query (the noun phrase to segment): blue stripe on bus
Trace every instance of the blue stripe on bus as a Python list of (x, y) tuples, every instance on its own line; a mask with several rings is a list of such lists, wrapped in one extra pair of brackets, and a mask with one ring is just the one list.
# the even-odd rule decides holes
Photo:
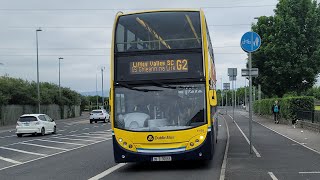
[(182, 147), (178, 148), (173, 148), (157, 149), (153, 149), (137, 148), (138, 153), (139, 152), (150, 153), (159, 153), (172, 152), (176, 152), (185, 151), (186, 149), (186, 147)]

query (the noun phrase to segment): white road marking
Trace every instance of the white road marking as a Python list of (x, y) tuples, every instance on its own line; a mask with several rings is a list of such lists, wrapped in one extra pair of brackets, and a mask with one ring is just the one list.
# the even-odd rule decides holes
[(58, 132), (62, 132), (66, 130), (58, 130)]
[(100, 127), (98, 126), (94, 126), (94, 128)]
[(320, 171), (315, 171), (313, 172), (299, 172), (299, 174), (320, 174)]
[(257, 121), (253, 121), (268, 129), (286, 138), (304, 147), (318, 154), (320, 154), (320, 152), (305, 145), (303, 144), (305, 143), (301, 143), (291, 138), (276, 131), (268, 127)]
[(272, 179), (273, 180), (278, 180), (276, 176), (271, 172), (268, 172), (268, 173)]
[(0, 160), (6, 161), (14, 164), (21, 164), (21, 162), (11, 159), (0, 156)]
[(12, 148), (4, 147), (0, 147), (2, 149), (4, 149), (18, 152), (28, 154), (40, 156), (49, 156), (46, 154), (44, 154), (32, 152), (21, 150)]
[(76, 139), (61, 137), (51, 137), (53, 138), (67, 140), (71, 140), (82, 141), (95, 142), (95, 140), (91, 140), (81, 139)]
[(110, 174), (120, 168), (126, 165), (126, 163), (120, 163), (116, 165), (97, 175), (87, 180), (98, 180)]
[(6, 136), (0, 137), (0, 139), (4, 138), (15, 137), (17, 136), (15, 135), (9, 135), (11, 136)]
[(69, 136), (83, 138), (91, 138), (102, 139), (106, 139), (103, 137), (87, 136), (77, 135), (67, 135)]
[(20, 165), (35, 161), (49, 157), (64, 153), (65, 152), (66, 152), (78, 149), (92, 145), (103, 142), (109, 140), (111, 140), (111, 137), (110, 139), (106, 139), (104, 140), (98, 141), (85, 145), (84, 145), (70, 149), (67, 151), (63, 151), (52, 154), (51, 154), (47, 156), (40, 157), (29, 161), (24, 162), (20, 164), (16, 164), (2, 168), (0, 168), (0, 171), (6, 169)]
[(82, 130), (88, 130), (90, 128), (85, 128)]
[(105, 130), (108, 131), (112, 131), (112, 129), (108, 129), (110, 130)]
[(222, 115), (222, 117), (224, 120), (226, 126), (227, 132), (227, 142), (225, 150), (223, 163), (221, 167), (220, 178), (220, 180), (224, 180), (225, 178), (226, 166), (227, 160), (227, 156), (229, 145), (229, 139), (230, 137), (228, 125), (225, 118)]
[(27, 143), (21, 142), (20, 144), (28, 145), (33, 146), (41, 147), (50, 149), (54, 149), (66, 151), (69, 149), (67, 149), (56, 147), (48, 146), (35, 144), (31, 143)]
[[(249, 145), (250, 145), (250, 141), (249, 140), (241, 129), (236, 122), (237, 121), (233, 121), (240, 131), (242, 135), (243, 135)], [(258, 152), (254, 146), (252, 146), (252, 148), (257, 157), (259, 157), (260, 159), (261, 156), (259, 152)], [(230, 115), (228, 116), (232, 119), (233, 119)]]
[(85, 133), (81, 133), (87, 136), (91, 136), (89, 137), (93, 136), (94, 137), (99, 136), (97, 137), (101, 136), (99, 137), (105, 137), (103, 136), (109, 137), (113, 135), (109, 133), (102, 133), (104, 134), (100, 133), (99, 134)]
[(37, 139), (39, 141), (49, 142), (63, 144), (75, 145), (82, 146), (86, 144), (73, 143), (69, 142), (52, 141), (52, 140)]
[(68, 132), (70, 133), (74, 133), (78, 131), (79, 130), (75, 130), (73, 131)]

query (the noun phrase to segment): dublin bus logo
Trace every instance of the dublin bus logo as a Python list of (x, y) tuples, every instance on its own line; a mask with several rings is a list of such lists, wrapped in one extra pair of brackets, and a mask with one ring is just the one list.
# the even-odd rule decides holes
[(150, 142), (154, 140), (154, 137), (152, 135), (148, 135), (147, 138), (148, 141)]

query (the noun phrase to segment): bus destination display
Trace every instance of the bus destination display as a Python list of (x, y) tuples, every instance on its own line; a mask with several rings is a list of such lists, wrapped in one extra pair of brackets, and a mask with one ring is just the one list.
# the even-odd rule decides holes
[(141, 61), (134, 61), (130, 62), (130, 73), (133, 74), (143, 74), (162, 73), (171, 73), (184, 72), (188, 72), (188, 60), (186, 59), (177, 59), (173, 60), (161, 60)]

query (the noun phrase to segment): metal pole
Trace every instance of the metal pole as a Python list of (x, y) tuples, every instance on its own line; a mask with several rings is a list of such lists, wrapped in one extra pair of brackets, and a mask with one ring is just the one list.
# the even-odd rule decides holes
[(61, 60), (64, 58), (60, 57), (59, 60), (59, 93), (60, 103), (61, 101), (61, 73), (60, 75), (61, 71), (60, 68), (61, 64)]
[(97, 83), (98, 85), (97, 80), (97, 72), (96, 75), (96, 106), (98, 110), (98, 88), (97, 85), (98, 87)]
[(234, 107), (237, 107), (237, 78), (234, 82)]
[(39, 77), (39, 64), (38, 49), (38, 31), (41, 31), (41, 29), (37, 29), (36, 32), (36, 44), (37, 60), (37, 93), (38, 109), (38, 110), (39, 115), (41, 111), (40, 110), (40, 92)]
[(250, 150), (250, 154), (252, 154), (252, 77), (251, 73), (252, 65), (251, 53), (249, 53), (249, 134)]
[(261, 108), (260, 104), (261, 96), (261, 86), (259, 83), (258, 88), (258, 93), (259, 107), (259, 116), (261, 113)]
[(102, 82), (102, 105), (104, 108), (104, 100), (103, 87), (103, 75), (104, 67), (101, 68)]
[(222, 77), (221, 80), (221, 105), (223, 108), (223, 86)]
[(245, 80), (245, 87), (244, 85), (245, 89), (245, 95), (244, 106), (246, 106), (247, 99), (247, 95), (246, 84), (246, 77)]
[(234, 81), (232, 81), (232, 90), (233, 88), (232, 95), (232, 99), (233, 113), (233, 117), (232, 115), (233, 119), (233, 122), (235, 120), (234, 113), (235, 106), (235, 102), (234, 97), (235, 99), (234, 94), (235, 96), (234, 87)]
[(227, 94), (228, 96), (228, 91), (226, 89), (226, 113), (227, 115), (228, 103), (228, 97)]

